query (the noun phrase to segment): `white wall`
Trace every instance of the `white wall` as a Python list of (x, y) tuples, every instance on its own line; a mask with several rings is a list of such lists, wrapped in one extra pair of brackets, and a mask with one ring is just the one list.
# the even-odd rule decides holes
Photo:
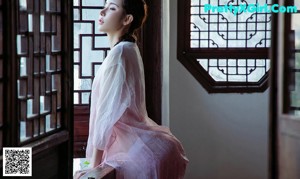
[(245, 94), (208, 94), (205, 90), (183, 66), (176, 58), (177, 40), (177, 0), (164, 0), (163, 3), (163, 48), (164, 46), (163, 58), (163, 124), (170, 126), (172, 133), (183, 143), (187, 156), (190, 160), (185, 179), (267, 179), (268, 159), (268, 104), (269, 90), (263, 93)]

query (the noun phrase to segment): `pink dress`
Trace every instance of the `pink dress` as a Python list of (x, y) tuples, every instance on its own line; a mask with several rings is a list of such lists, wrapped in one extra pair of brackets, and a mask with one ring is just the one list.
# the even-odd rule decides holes
[(188, 161), (185, 156), (183, 148), (181, 144), (171, 133), (168, 128), (159, 126), (148, 117), (145, 102), (145, 89), (143, 65), (139, 50), (136, 44), (131, 42), (121, 42), (113, 47), (99, 69), (93, 81), (91, 97), (91, 105), (89, 129), (89, 135), (86, 154), (86, 158), (91, 158), (94, 148), (104, 151), (101, 164), (100, 165), (106, 164), (116, 168), (117, 179), (178, 179), (183, 178)]

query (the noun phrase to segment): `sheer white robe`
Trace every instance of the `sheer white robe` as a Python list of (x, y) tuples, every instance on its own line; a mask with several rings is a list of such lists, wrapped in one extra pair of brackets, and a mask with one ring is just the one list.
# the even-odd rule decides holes
[(115, 168), (117, 172), (117, 178), (136, 179), (172, 179), (183, 178), (188, 160), (185, 156), (181, 143), (176, 139), (166, 127), (159, 126), (148, 117), (146, 109), (145, 98), (145, 91), (144, 72), (142, 60), (139, 50), (136, 44), (131, 42), (121, 42), (113, 47), (99, 69), (94, 79), (92, 87), (89, 131), (89, 135), (86, 154), (86, 158), (91, 158), (94, 148), (105, 151), (100, 165), (107, 164)]

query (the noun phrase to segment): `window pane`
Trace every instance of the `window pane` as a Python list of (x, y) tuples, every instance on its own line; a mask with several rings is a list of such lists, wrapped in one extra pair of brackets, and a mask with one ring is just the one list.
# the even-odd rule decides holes
[(105, 4), (105, 0), (75, 0), (74, 3), (74, 5), (81, 1), (82, 5), (85, 6), (95, 6), (99, 7), (99, 5), (104, 5)]
[(267, 72), (270, 68), (270, 60), (268, 59), (198, 59), (199, 64), (203, 67), (212, 78), (217, 82), (258, 82)]
[[(296, 77), (295, 80), (295, 90), (291, 91), (290, 95), (291, 99), (291, 107), (293, 108), (300, 108), (300, 73), (296, 73), (295, 76)], [(300, 111), (299, 109), (298, 110)]]
[[(291, 45), (289, 51), (287, 52), (289, 55), (289, 59), (288, 59), (290, 63), (288, 63), (289, 67), (288, 73), (289, 75), (287, 79), (288, 79), (289, 84), (288, 88), (289, 92), (289, 101), (290, 101), (288, 105), (289, 107), (287, 112), (291, 114), (293, 114), (297, 116), (300, 116), (300, 67), (300, 20), (299, 22), (300, 14), (300, 10), (298, 6), (298, 13), (292, 14), (291, 15), (291, 29), (289, 38), (290, 44)], [(300, 5), (299, 3), (298, 1), (298, 5)]]
[(300, 22), (299, 17), (300, 19), (300, 13), (296, 13), (298, 14), (292, 14), (292, 30), (294, 30), (295, 34), (294, 44), (295, 44), (296, 49), (300, 49)]
[(192, 0), (190, 1), (178, 1), (179, 7), (178, 12), (178, 35), (179, 39), (177, 43), (178, 51), (178, 59), (192, 74), (203, 86), (209, 92), (215, 93), (258, 92), (262, 92), (268, 88), (268, 72), (270, 68), (270, 62), (268, 55), (271, 37), (271, 8), (273, 4), (271, 0), (251, 0), (235, 1), (221, 0), (217, 1), (205, 0)]
[(62, 90), (61, 86), (62, 72), (62, 23), (61, 0), (32, 1), (30, 0), (19, 0), (17, 15), (19, 24), (16, 26), (18, 27), (16, 39), (17, 43), (18, 67), (19, 67), (17, 84), (18, 88), (18, 103), (20, 107), (20, 110), (18, 114), (20, 127), (20, 142), (33, 139), (41, 135), (51, 131), (56, 130), (62, 126), (57, 124), (57, 114), (60, 113), (61, 108)]
[[(270, 47), (271, 18), (271, 14), (261, 10), (263, 12), (242, 12), (241, 9), (247, 7), (251, 4), (253, 5), (258, 3), (257, 8), (264, 6), (270, 9), (272, 4), (271, 0), (255, 0), (235, 1), (221, 0), (217, 1), (199, 0), (191, 0), (191, 9), (190, 23), (191, 21), (190, 32), (191, 36), (190, 43), (190, 48), (243, 48), (247, 47), (258, 48)], [(230, 7), (240, 8), (240, 12), (236, 13)]]
[(74, 105), (84, 105), (88, 104), (92, 81), (98, 68), (101, 65), (109, 50), (108, 39), (105, 34), (98, 32), (98, 19), (100, 10), (104, 7), (105, 1), (103, 0), (75, 0), (73, 6), (74, 4), (73, 14), (74, 12), (74, 78)]

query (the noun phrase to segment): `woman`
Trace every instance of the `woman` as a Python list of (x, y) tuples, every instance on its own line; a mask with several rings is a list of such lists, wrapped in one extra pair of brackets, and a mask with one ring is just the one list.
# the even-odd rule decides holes
[[(144, 0), (107, 0), (105, 7), (100, 13), (99, 26), (100, 31), (107, 33), (110, 43), (111, 50), (96, 74), (92, 85), (89, 133), (86, 155), (90, 162), (92, 168), (108, 164), (116, 169), (117, 178), (135, 179), (176, 179), (183, 178), (188, 160), (185, 156), (183, 149), (180, 143), (171, 133), (167, 128), (160, 126), (155, 123), (148, 117), (145, 104), (145, 94), (144, 73), (142, 61), (140, 53), (135, 41), (134, 34), (142, 25), (146, 18), (147, 8)], [(77, 171), (76, 177), (84, 175), (87, 171)]]

